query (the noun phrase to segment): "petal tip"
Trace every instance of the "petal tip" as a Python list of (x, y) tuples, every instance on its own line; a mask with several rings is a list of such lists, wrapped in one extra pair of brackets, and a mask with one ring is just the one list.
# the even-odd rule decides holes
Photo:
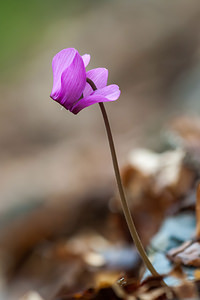
[(83, 63), (84, 61), (84, 66), (87, 67), (88, 63), (89, 65), (90, 59), (91, 58), (89, 54), (84, 54), (83, 56), (82, 54)]

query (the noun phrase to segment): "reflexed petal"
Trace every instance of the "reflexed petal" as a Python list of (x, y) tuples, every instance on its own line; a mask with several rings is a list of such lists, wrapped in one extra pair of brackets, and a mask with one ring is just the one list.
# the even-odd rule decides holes
[(80, 55), (76, 50), (76, 53), (70, 65), (66, 68), (62, 74), (61, 79), (61, 86), (59, 92), (57, 92), (56, 97), (51, 96), (53, 99), (57, 101), (67, 109), (70, 109), (73, 105), (81, 96), (85, 87), (86, 81), (86, 73), (85, 68), (82, 57)]
[(120, 93), (119, 86), (115, 84), (111, 84), (113, 85), (109, 85), (101, 89), (96, 90), (95, 93), (96, 95), (100, 95), (107, 98), (109, 102), (110, 101), (114, 101), (118, 99), (120, 95), (121, 91)]
[(53, 86), (52, 90), (51, 95), (52, 98), (56, 98), (60, 91), (61, 85), (61, 76), (64, 70), (68, 68), (72, 62), (77, 52), (77, 50), (73, 48), (68, 48), (62, 50), (55, 55), (52, 61), (53, 77)]
[[(86, 77), (92, 80), (98, 89), (104, 88), (107, 84), (108, 76), (108, 70), (104, 68), (95, 68), (97, 69), (93, 69), (87, 72), (86, 73)], [(93, 89), (91, 88), (90, 84), (86, 83), (85, 90), (84, 88), (83, 95), (84, 97), (88, 96), (93, 93)]]
[(95, 91), (90, 95), (78, 101), (70, 110), (72, 112), (75, 114), (76, 114), (83, 109), (87, 107), (96, 103), (103, 102), (114, 101), (118, 99), (120, 95), (120, 91), (118, 86), (113, 84), (114, 85), (110, 85), (103, 88)]
[(82, 57), (84, 64), (84, 65), (86, 68), (89, 63), (90, 61), (90, 55), (88, 54), (84, 54)]

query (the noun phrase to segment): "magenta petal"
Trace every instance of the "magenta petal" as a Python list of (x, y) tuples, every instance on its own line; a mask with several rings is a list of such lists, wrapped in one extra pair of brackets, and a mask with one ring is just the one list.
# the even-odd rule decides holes
[[(95, 68), (97, 69), (93, 69), (87, 72), (86, 73), (86, 77), (92, 80), (98, 89), (104, 88), (107, 84), (108, 76), (108, 70), (104, 68)], [(93, 91), (93, 90), (89, 84), (87, 82), (85, 88), (83, 92), (83, 96), (86, 97), (90, 95)]]
[(96, 103), (114, 101), (118, 99), (120, 95), (120, 91), (118, 86), (113, 84), (114, 85), (110, 85), (103, 88), (95, 91), (90, 95), (80, 100), (74, 105), (70, 111), (76, 114), (85, 108)]
[(114, 101), (118, 99), (120, 95), (121, 91), (120, 93), (119, 86), (115, 84), (111, 84), (113, 85), (104, 86), (106, 87), (99, 89), (94, 92), (95, 95), (102, 95), (100, 96), (105, 97), (109, 100), (107, 101)]
[(77, 52), (77, 50), (73, 48), (68, 48), (62, 50), (55, 55), (52, 61), (53, 77), (53, 86), (52, 90), (51, 95), (52, 98), (56, 98), (60, 91), (61, 85), (61, 76), (64, 70), (69, 67), (73, 60)]
[(90, 61), (90, 55), (88, 54), (84, 54), (82, 57), (84, 64), (84, 65), (86, 68), (89, 63)]
[(67, 109), (70, 109), (73, 105), (81, 96), (83, 92), (86, 82), (86, 73), (85, 68), (82, 57), (80, 55), (77, 51), (76, 52), (72, 60), (65, 70), (63, 71), (59, 85), (57, 83), (57, 88), (60, 84), (60, 89), (55, 90), (57, 91), (52, 90), (51, 97), (62, 105)]

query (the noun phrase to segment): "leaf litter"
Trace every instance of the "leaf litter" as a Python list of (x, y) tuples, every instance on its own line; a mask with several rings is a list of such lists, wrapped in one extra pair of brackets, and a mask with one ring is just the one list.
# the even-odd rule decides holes
[[(26, 257), (22, 266), (16, 272), (10, 281), (11, 285), (17, 285), (26, 277), (35, 288), (19, 299), (33, 300), (50, 299), (55, 300), (88, 299), (125, 299), (129, 300), (138, 299), (144, 300), (149, 299), (198, 299), (200, 295), (200, 187), (198, 186), (200, 161), (198, 157), (200, 150), (200, 120), (187, 117), (182, 117), (172, 121), (166, 134), (168, 146), (164, 152), (157, 153), (147, 149), (136, 149), (131, 152), (127, 163), (121, 171), (123, 182), (129, 202), (130, 208), (134, 215), (134, 220), (144, 245), (149, 251), (149, 257), (161, 275), (157, 277), (151, 276), (145, 271), (137, 252), (133, 246), (122, 213), (117, 196), (108, 198), (104, 203), (104, 216), (102, 228), (93, 223), (88, 224), (86, 219), (76, 231), (71, 234), (56, 235), (50, 240), (40, 240), (32, 249), (31, 253)], [(167, 281), (167, 286), (162, 286), (162, 280)], [(88, 215), (92, 212), (87, 204)], [(37, 283), (33, 283), (33, 278), (37, 278)]]

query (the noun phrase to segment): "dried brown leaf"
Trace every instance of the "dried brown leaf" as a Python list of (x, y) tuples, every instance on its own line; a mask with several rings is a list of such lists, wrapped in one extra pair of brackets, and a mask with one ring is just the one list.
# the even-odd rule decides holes
[[(157, 153), (144, 149), (136, 149), (130, 153), (129, 162), (122, 172), (122, 178), (126, 191), (127, 197), (129, 200), (131, 210), (133, 213), (136, 226), (142, 239), (144, 245), (149, 244), (151, 237), (157, 232), (167, 213), (173, 206), (180, 204), (180, 199), (182, 199), (186, 196), (193, 185), (195, 178), (195, 172), (189, 168), (184, 164), (185, 152), (181, 150), (168, 151), (161, 153)], [(148, 229), (146, 225), (148, 222)], [(145, 218), (146, 222), (143, 221)]]
[(169, 259), (175, 263), (180, 263), (184, 265), (189, 266), (200, 267), (200, 242), (196, 242), (198, 241), (194, 242), (186, 242), (182, 245), (169, 251), (167, 255)]
[(174, 294), (175, 292), (176, 298), (174, 299), (199, 299), (199, 295), (198, 290), (196, 286), (195, 282), (190, 281), (186, 281), (179, 286), (173, 287)]

